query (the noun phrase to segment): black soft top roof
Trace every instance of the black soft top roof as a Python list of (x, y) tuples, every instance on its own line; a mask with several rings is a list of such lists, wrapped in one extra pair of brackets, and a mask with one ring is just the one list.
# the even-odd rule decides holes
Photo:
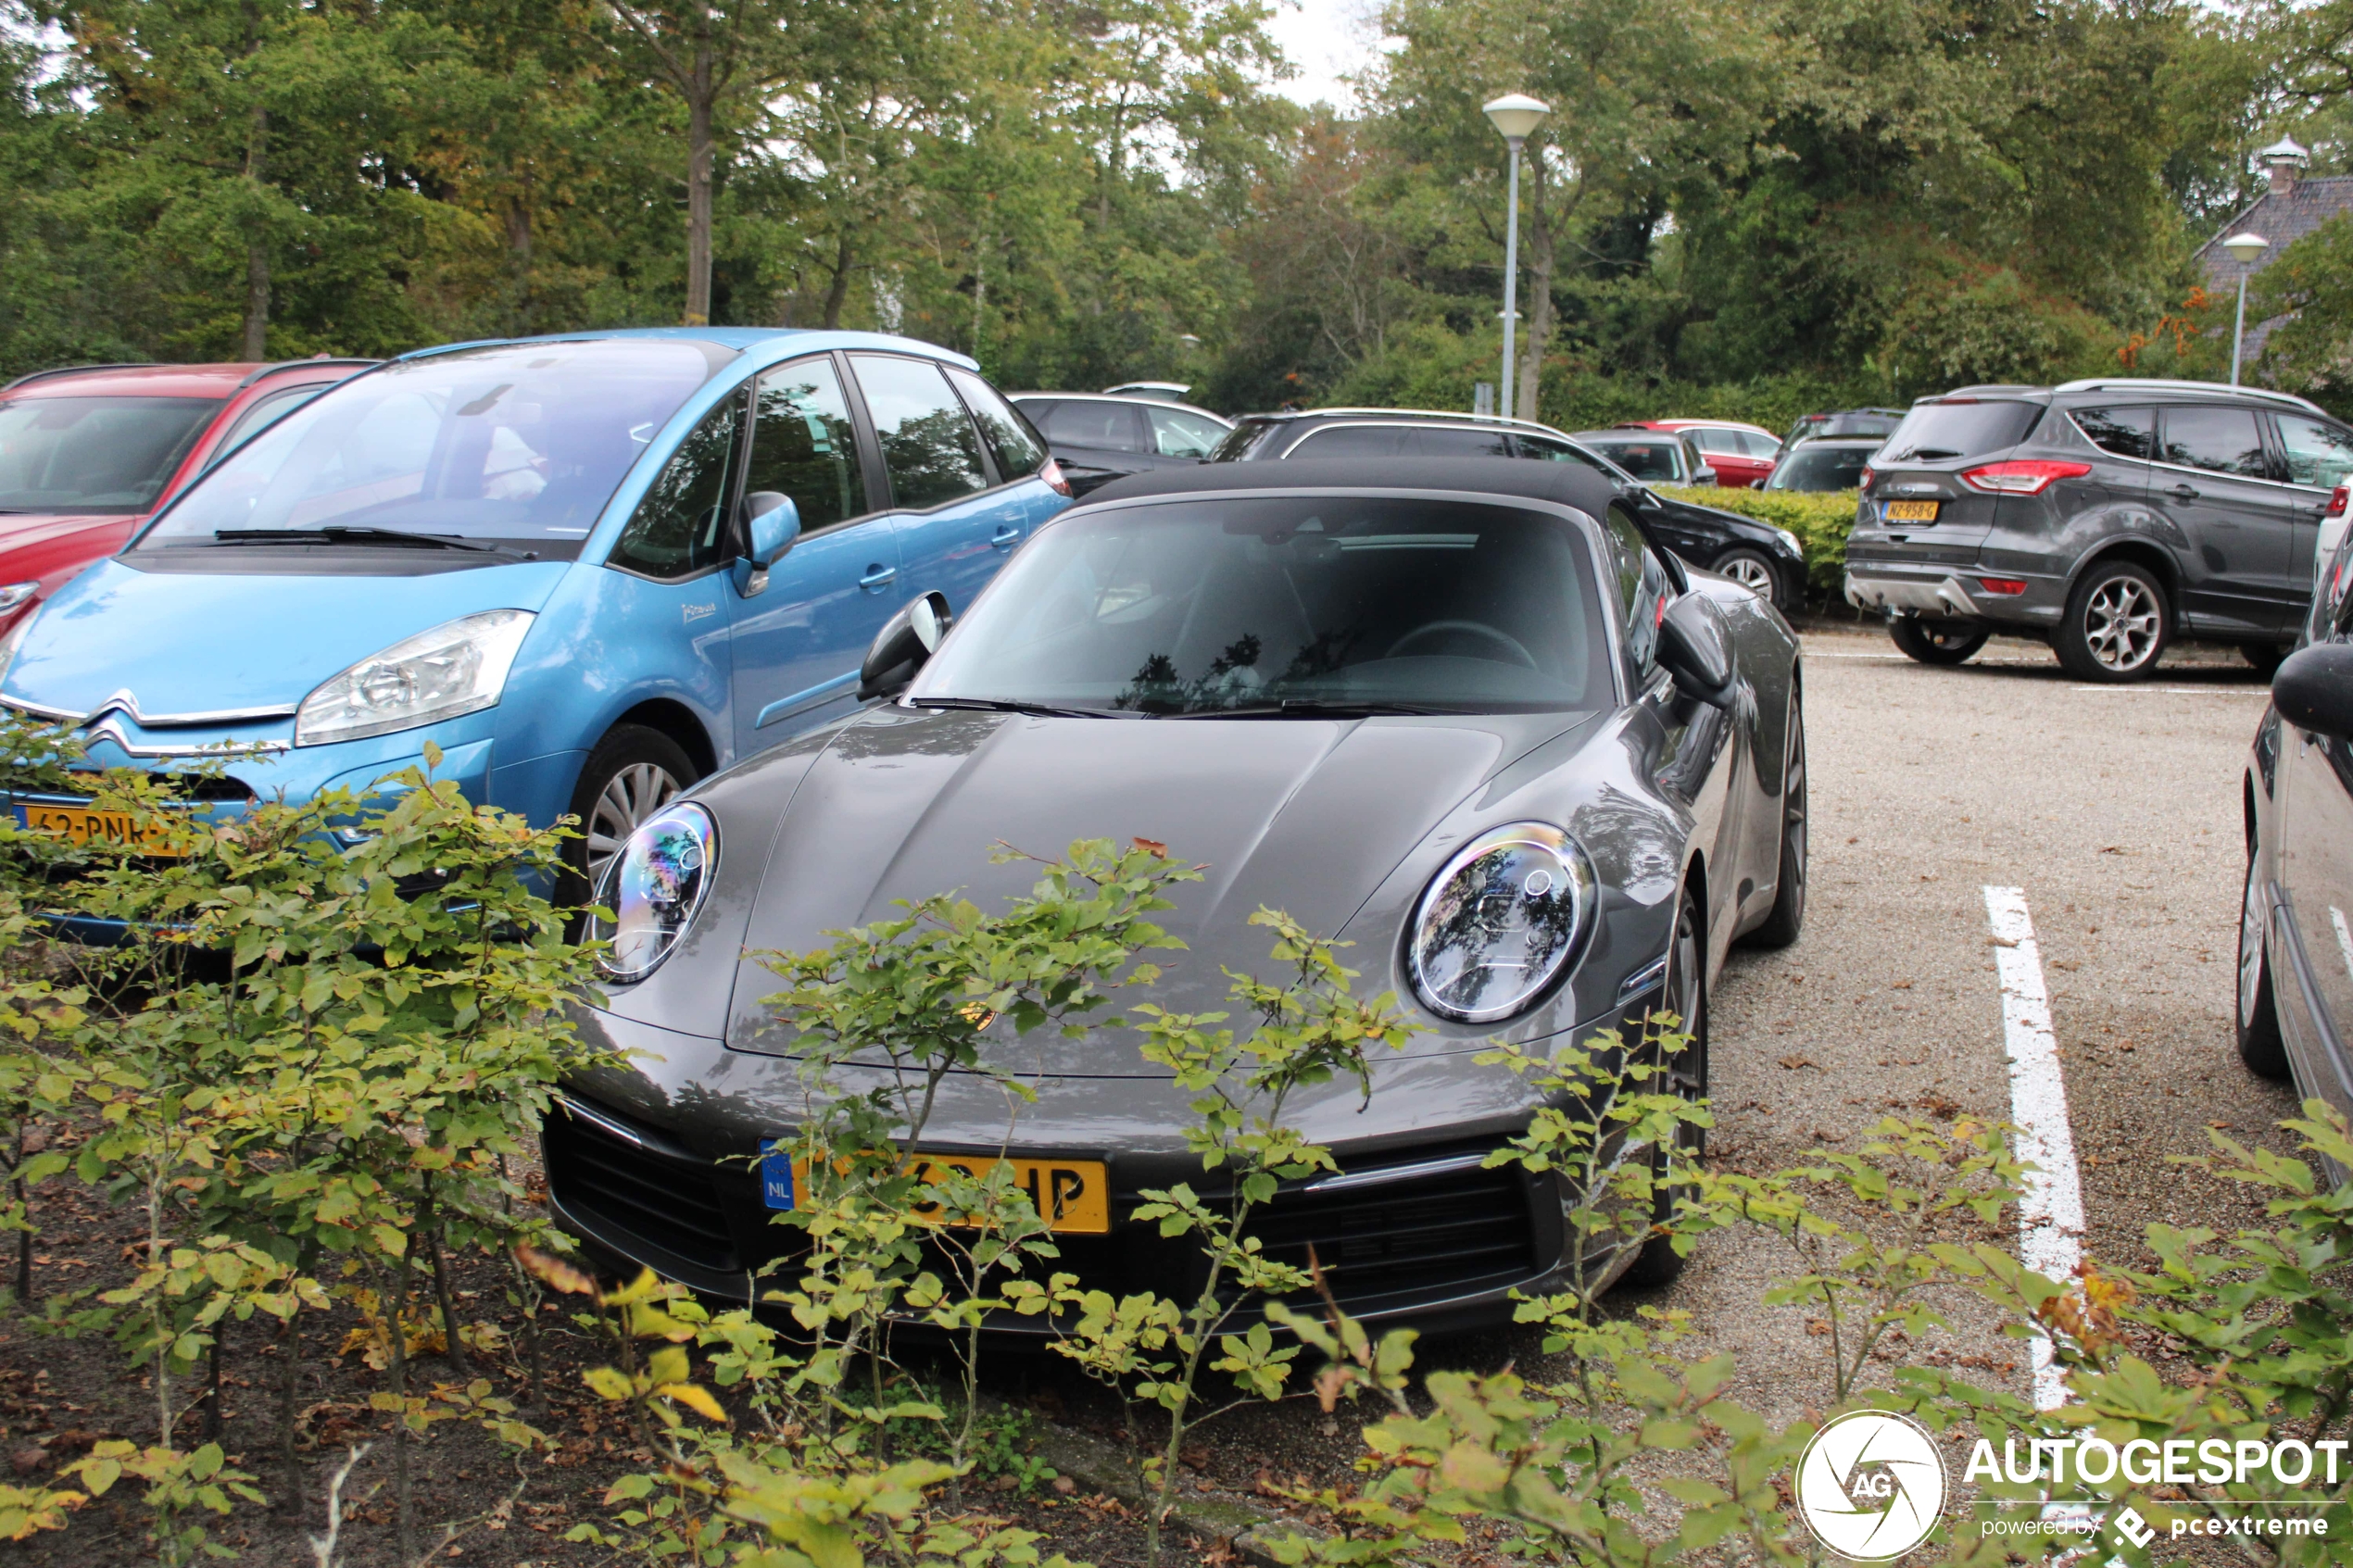
[(1442, 490), (1543, 500), (1572, 507), (1598, 521), (1618, 493), (1611, 482), (1598, 471), (1578, 464), (1510, 458), (1392, 458), (1365, 459), (1289, 459), (1250, 462), (1222, 462), (1142, 472), (1118, 479), (1090, 493), (1078, 505), (1083, 507), (1102, 502), (1217, 491)]

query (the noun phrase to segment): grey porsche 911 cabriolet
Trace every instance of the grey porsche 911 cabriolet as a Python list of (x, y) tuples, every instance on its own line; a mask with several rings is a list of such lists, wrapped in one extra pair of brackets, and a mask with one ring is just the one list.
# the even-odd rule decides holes
[[(793, 1035), (762, 1000), (779, 987), (754, 954), (808, 951), (912, 899), (957, 888), (984, 909), (1027, 888), (1035, 869), (991, 859), (1000, 844), (1053, 855), (1076, 838), (1151, 839), (1206, 871), (1160, 920), (1188, 948), (1166, 959), (1151, 1000), (1179, 1011), (1227, 1005), (1227, 970), (1263, 971), (1267, 941), (1248, 917), (1266, 906), (1346, 942), (1361, 992), (1393, 990), (1420, 1033), (1375, 1065), (1368, 1101), (1344, 1082), (1295, 1097), (1288, 1117), (1335, 1154), (1340, 1171), (1286, 1185), (1253, 1223), (1269, 1250), (1302, 1259), (1313, 1244), (1340, 1303), (1361, 1317), (1453, 1325), (1509, 1320), (1513, 1290), (1546, 1290), (1565, 1265), (1559, 1178), (1482, 1162), (1535, 1109), (1521, 1078), (1475, 1059), (1494, 1041), (1573, 1041), (1665, 1011), (1687, 1020), (1696, 1044), (1672, 1060), (1679, 1092), (1705, 1092), (1707, 987), (1735, 939), (1789, 944), (1805, 913), (1806, 799), (1797, 640), (1767, 600), (1656, 550), (1600, 474), (1505, 458), (1200, 468), (1119, 480), (1042, 526), (951, 627), (937, 594), (912, 602), (868, 657), (862, 711), (706, 780), (637, 830), (607, 887), (617, 914), (605, 997), (583, 1026), (635, 1062), (578, 1078), (545, 1133), (557, 1217), (596, 1252), (740, 1300), (754, 1269), (800, 1236), (773, 1223), (755, 1155), (792, 1128), (803, 1102)], [(1077, 1038), (1011, 1037), (1005, 1065), (1036, 1085), (1011, 1153), (1053, 1163), (1109, 1199), (1056, 1236), (1063, 1267), (1110, 1291), (1181, 1289), (1188, 1252), (1131, 1218), (1141, 1190), (1202, 1177), (1183, 1139), (1189, 1097), (1110, 1023)], [(1003, 1146), (1005, 1102), (988, 1078), (963, 1073), (943, 1085), (924, 1150), (992, 1155)], [(1655, 1246), (1611, 1266), (1672, 1270)]]

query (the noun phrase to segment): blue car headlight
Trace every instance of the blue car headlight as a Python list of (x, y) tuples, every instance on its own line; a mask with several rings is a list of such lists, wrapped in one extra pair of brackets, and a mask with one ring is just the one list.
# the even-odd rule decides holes
[(1509, 1018), (1529, 1008), (1566, 970), (1591, 922), (1596, 901), (1594, 875), (1583, 848), (1563, 829), (1541, 822), (1518, 822), (1487, 830), (1454, 856), (1434, 880), (1416, 908), (1407, 957), (1411, 982), (1420, 1001), (1445, 1019), (1481, 1024)]
[(690, 801), (671, 804), (638, 825), (610, 864), (596, 901), (613, 915), (610, 924), (599, 917), (590, 934), (610, 943), (598, 966), (607, 978), (623, 985), (641, 980), (660, 965), (689, 929), (714, 880), (719, 838), (710, 812)]
[(510, 667), (536, 616), (531, 611), (502, 609), (469, 615), (409, 637), (344, 671), (311, 692), (297, 710), (294, 740), (296, 746), (321, 745), (408, 730), (495, 706), (500, 699)]

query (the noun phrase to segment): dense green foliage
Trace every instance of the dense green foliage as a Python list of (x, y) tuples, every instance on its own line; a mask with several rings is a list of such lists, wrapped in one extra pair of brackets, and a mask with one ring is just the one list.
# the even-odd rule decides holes
[[(1636, 412), (1733, 413), (1778, 427), (1806, 407), (1893, 400), (1969, 379), (2040, 379), (2133, 360), (2196, 282), (2188, 254), (2253, 193), (2250, 149), (2289, 129), (2316, 149), (2316, 173), (2347, 158), (2347, 0), (2299, 10), (2030, 0), (1388, 0), (1381, 23), (1403, 45), (1380, 58), (1350, 112), (1302, 111), (1277, 96), (1266, 0), (0, 0), (0, 372), (77, 359), (379, 354), (466, 335), (678, 320), (891, 327), (974, 353), (1007, 384), (1090, 386), (1135, 374), (1186, 379), (1220, 408), (1339, 399), (1462, 407), (1495, 366), (1504, 159), (1477, 104), (1504, 90), (1536, 92), (1559, 108), (1529, 143), (1523, 190), (1524, 408), (1571, 428)], [(2317, 245), (2283, 305), (2333, 300), (2353, 261)], [(2328, 346), (2286, 334), (2271, 372), (2326, 391)], [(2177, 338), (2162, 358), (2206, 370), (2211, 338)]]

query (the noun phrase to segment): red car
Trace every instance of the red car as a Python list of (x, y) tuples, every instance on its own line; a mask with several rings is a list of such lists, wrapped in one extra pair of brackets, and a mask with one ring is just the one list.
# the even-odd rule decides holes
[(0, 635), (89, 564), (115, 553), (160, 505), (235, 445), (372, 360), (320, 358), (275, 364), (132, 365), (75, 367), (35, 372), (0, 387)]
[(1769, 475), (1782, 446), (1778, 438), (1759, 427), (1736, 421), (1684, 419), (1633, 422), (1629, 427), (1688, 433), (1716, 473), (1720, 487), (1745, 488)]

